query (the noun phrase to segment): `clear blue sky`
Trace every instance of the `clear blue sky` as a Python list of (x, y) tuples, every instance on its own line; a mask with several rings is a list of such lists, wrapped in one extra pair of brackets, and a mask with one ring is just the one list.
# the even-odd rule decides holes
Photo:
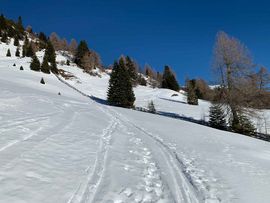
[(0, 12), (10, 18), (15, 19), (21, 14), (25, 25), (31, 25), (36, 32), (42, 31), (48, 34), (54, 31), (60, 36), (69, 39), (74, 38), (78, 41), (82, 39), (87, 40), (89, 47), (97, 51), (106, 65), (110, 64), (122, 54), (128, 55), (134, 58), (142, 65), (148, 63), (161, 72), (165, 64), (169, 65), (176, 71), (178, 78), (182, 84), (186, 76), (192, 77), (201, 77), (207, 80), (213, 80), (210, 69), (212, 56), (212, 50), (216, 33), (221, 30), (238, 38), (249, 47), (256, 63), (270, 67), (270, 2), (258, 0), (254, 1), (241, 0), (226, 0), (221, 1), (215, 0), (188, 0), (184, 1), (178, 0), (92, 0), (85, 1), (77, 0), (47, 0), (43, 1), (31, 0), (20, 1), (0, 0)]

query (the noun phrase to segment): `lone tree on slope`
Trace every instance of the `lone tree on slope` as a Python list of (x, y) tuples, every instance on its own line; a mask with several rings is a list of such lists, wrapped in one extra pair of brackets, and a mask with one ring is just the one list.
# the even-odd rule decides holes
[(130, 77), (125, 66), (125, 63), (123, 58), (119, 59), (119, 63), (115, 62), (113, 68), (109, 82), (109, 86), (107, 98), (108, 102), (112, 105), (124, 107), (129, 108), (133, 107), (134, 101), (135, 101), (135, 97), (133, 92), (132, 85), (130, 78)]

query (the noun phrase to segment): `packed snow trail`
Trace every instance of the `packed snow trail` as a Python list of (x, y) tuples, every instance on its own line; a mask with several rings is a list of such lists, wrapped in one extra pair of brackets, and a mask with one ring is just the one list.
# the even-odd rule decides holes
[[(205, 194), (199, 194), (199, 191), (193, 183), (189, 175), (184, 171), (182, 162), (176, 154), (172, 152), (170, 148), (160, 140), (156, 138), (148, 132), (145, 131), (141, 128), (132, 123), (128, 120), (122, 115), (118, 113), (109, 106), (103, 106), (99, 108), (106, 109), (109, 115), (113, 117), (118, 120), (118, 121), (126, 131), (129, 130), (128, 134), (131, 134), (133, 139), (138, 139), (140, 143), (146, 139), (151, 142), (150, 146), (154, 144), (154, 154), (162, 154), (162, 159), (159, 159), (159, 164), (164, 169), (163, 174), (164, 174), (162, 178), (167, 180), (163, 182), (169, 183), (170, 191), (173, 196), (174, 202), (185, 202), (189, 203), (198, 202), (202, 202), (203, 199), (208, 201), (203, 195)], [(61, 79), (62, 78), (57, 77), (60, 81), (79, 92), (84, 96), (91, 98), (93, 96), (83, 93)], [(93, 188), (97, 188), (97, 183), (92, 183), (87, 183)], [(157, 199), (153, 199), (153, 197), (149, 196), (146, 202), (151, 201), (157, 201)], [(88, 199), (91, 192), (86, 189), (85, 191)], [(102, 193), (103, 199), (97, 198), (97, 202), (100, 201), (104, 201), (104, 195), (106, 194)], [(147, 155), (153, 154), (147, 148), (143, 148), (147, 151)], [(129, 192), (127, 196), (134, 195), (129, 188)], [(218, 198), (213, 198), (210, 200), (218, 202)], [(150, 163), (154, 166), (156, 172), (156, 166), (155, 162)], [(80, 202), (87, 202), (85, 198)], [(100, 196), (100, 194), (95, 194), (96, 196)], [(141, 197), (140, 201), (144, 202)], [(111, 160), (116, 158), (113, 156)], [(105, 168), (101, 171), (104, 172)], [(136, 199), (132, 200), (136, 202)], [(153, 191), (148, 188), (148, 190)], [(153, 158), (156, 159), (156, 157)]]

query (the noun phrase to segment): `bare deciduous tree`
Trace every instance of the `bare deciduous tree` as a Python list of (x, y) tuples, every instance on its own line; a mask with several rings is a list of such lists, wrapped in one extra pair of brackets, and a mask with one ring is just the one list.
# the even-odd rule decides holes
[(230, 112), (232, 117), (232, 122), (238, 125), (239, 121), (239, 116), (248, 106), (248, 102), (250, 97), (252, 97), (252, 94), (247, 87), (249, 87), (251, 83), (250, 76), (252, 74), (253, 64), (252, 58), (249, 51), (246, 46), (237, 39), (228, 35), (224, 32), (219, 32), (217, 35), (214, 50), (214, 61), (213, 66), (214, 70), (217, 75), (222, 87), (221, 96), (221, 102), (225, 103), (229, 107), (228, 112)]

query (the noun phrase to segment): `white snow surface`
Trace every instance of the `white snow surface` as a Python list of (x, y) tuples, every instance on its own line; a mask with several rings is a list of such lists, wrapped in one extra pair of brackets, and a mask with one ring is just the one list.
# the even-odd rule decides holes
[[(0, 44), (0, 202), (25, 202), (29, 203), (44, 202), (64, 202), (68, 203), (79, 202), (110, 202), (114, 203), (135, 202), (157, 202), (162, 203), (169, 202), (205, 202), (210, 203), (221, 202), (270, 203), (270, 143), (237, 134), (221, 131), (207, 127), (173, 118), (104, 105), (109, 77), (106, 73), (100, 73), (101, 77), (90, 76), (74, 65), (58, 67), (70, 72), (77, 78), (65, 81), (85, 94), (99, 98), (95, 100), (81, 94), (59, 80), (55, 76), (29, 70), (30, 58), (4, 57), (8, 48), (12, 49), (10, 54), (14, 55), (16, 49), (11, 45)], [(166, 113), (173, 113), (196, 119), (207, 119), (209, 103), (199, 100), (199, 106), (193, 106), (187, 105), (183, 94), (164, 89), (155, 89), (140, 86), (135, 88), (136, 100), (136, 106), (146, 107), (148, 101), (153, 100), (158, 111)], [(65, 56), (57, 55), (57, 61), (65, 60)], [(41, 77), (45, 79), (46, 85), (39, 84)], [(38, 56), (41, 61), (44, 52), (39, 52)], [(22, 72), (18, 69), (21, 65), (25, 68)], [(171, 94), (179, 94), (173, 98)]]

